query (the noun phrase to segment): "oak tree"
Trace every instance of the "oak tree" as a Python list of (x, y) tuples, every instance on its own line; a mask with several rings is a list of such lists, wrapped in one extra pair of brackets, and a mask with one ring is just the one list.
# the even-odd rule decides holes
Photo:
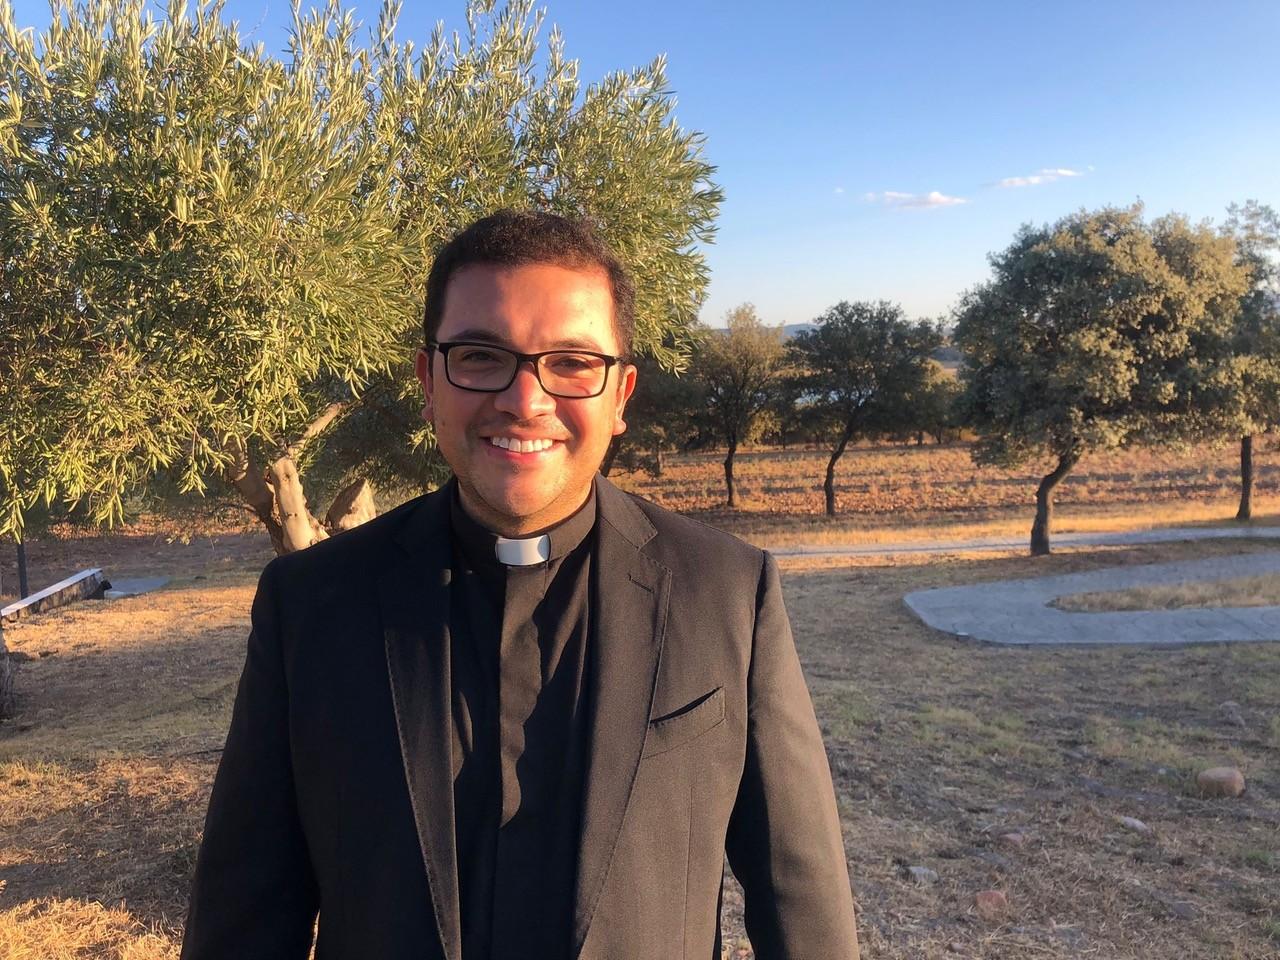
[(887, 428), (904, 420), (912, 398), (928, 381), (933, 364), (929, 356), (942, 343), (942, 336), (934, 323), (908, 320), (901, 306), (888, 302), (843, 302), (832, 307), (815, 320), (816, 326), (798, 333), (790, 343), (791, 359), (800, 372), (801, 402), (822, 419), (832, 446), (823, 484), (826, 515), (836, 515), (835, 468), (850, 442), (871, 431)]
[(1280, 215), (1271, 207), (1250, 199), (1241, 205), (1231, 205), (1222, 232), (1236, 241), (1237, 261), (1250, 271), (1250, 283), (1242, 299), (1230, 347), (1230, 361), (1240, 381), (1220, 406), (1239, 440), (1241, 484), (1239, 505), (1236, 520), (1251, 520), (1255, 476), (1254, 435), (1272, 430), (1280, 421)]
[(726, 446), (726, 455), (723, 463), (727, 505), (732, 508), (737, 504), (733, 464), (739, 446), (756, 440), (767, 423), (765, 415), (783, 378), (785, 354), (781, 327), (765, 326), (751, 303), (744, 303), (725, 313), (726, 330), (708, 331), (694, 357), (691, 368), (693, 375), (704, 385), (707, 416)]
[(1007, 249), (991, 256), (993, 279), (966, 294), (957, 310), (954, 339), (964, 354), (965, 406), (971, 425), (981, 434), (974, 455), (979, 463), (1018, 465), (1047, 458), (1049, 468), (1037, 487), (1031, 554), (1049, 553), (1054, 491), (1088, 451), (1121, 447), (1136, 441), (1177, 441), (1200, 435), (1212, 417), (1213, 398), (1223, 383), (1219, 347), (1230, 335), (1249, 272), (1234, 261), (1235, 243), (1175, 214), (1146, 223), (1140, 206), (1077, 212), (1048, 226), (1024, 226)]

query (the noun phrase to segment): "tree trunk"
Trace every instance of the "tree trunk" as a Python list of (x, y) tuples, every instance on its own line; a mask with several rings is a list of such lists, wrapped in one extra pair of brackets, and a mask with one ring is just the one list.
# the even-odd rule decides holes
[(304, 491), (294, 461), (288, 456), (278, 458), (268, 469), (269, 486), (273, 489), (278, 517), (283, 533), (285, 552), (292, 552), (303, 549), (328, 537), (328, 533), (315, 517), (309, 512)]
[(836, 516), (836, 502), (834, 484), (834, 475), (836, 464), (843, 454), (854, 432), (854, 425), (851, 420), (846, 426), (836, 446), (833, 450), (827, 466), (824, 485), (825, 505), (826, 516)]
[(923, 430), (918, 430), (916, 436), (916, 446), (918, 447), (923, 446), (925, 442), (926, 432)]
[(267, 530), (277, 556), (286, 553), (283, 531), (275, 515), (275, 503), (271, 489), (267, 486), (262, 473), (243, 447), (237, 445), (232, 449), (236, 460), (226, 473), (226, 480), (235, 487), (246, 504)]
[(727, 495), (727, 506), (733, 509), (736, 505), (735, 490), (733, 472), (733, 464), (737, 446), (736, 438), (730, 440), (727, 454), (724, 463), (724, 472)]
[(26, 549), (24, 539), (17, 539), (17, 566), (19, 581), (19, 599), (26, 599), (30, 594)]
[(659, 477), (663, 476), (664, 468), (664, 455), (661, 443), (655, 443), (654, 450), (655, 476)]
[(1241, 488), (1238, 512), (1235, 519), (1239, 521), (1249, 521), (1252, 517), (1252, 499), (1255, 473), (1253, 459), (1253, 436), (1241, 437), (1240, 453), (1241, 475)]
[(377, 515), (372, 486), (368, 480), (360, 479), (343, 489), (335, 498), (326, 514), (325, 525), (328, 530), (334, 533), (350, 529), (372, 519)]
[[(0, 720), (12, 716), (14, 708), (13, 677), (13, 669), (4, 638), (3, 622), (0, 620)], [(0, 588), (0, 595), (4, 594), (1, 586)]]
[[(224, 476), (236, 488), (245, 502), (267, 529), (277, 556), (302, 549), (329, 536), (329, 532), (309, 511), (295, 462), (307, 444), (317, 437), (348, 409), (347, 402), (335, 402), (328, 405), (305, 429), (299, 439), (282, 449), (279, 457), (263, 472), (254, 462), (247, 449), (234, 438), (227, 447), (233, 461)], [(335, 498), (336, 517), (345, 516), (350, 509), (372, 514), (372, 491), (368, 491), (368, 503), (355, 504), (359, 490), (359, 482), (350, 486)], [(340, 502), (349, 495), (352, 502), (344, 504)]]
[(1030, 551), (1032, 556), (1048, 555), (1050, 551), (1050, 534), (1053, 510), (1053, 497), (1055, 489), (1069, 473), (1078, 461), (1080, 455), (1073, 451), (1061, 456), (1057, 465), (1053, 471), (1042, 478), (1036, 493), (1036, 514), (1031, 533)]
[(599, 469), (601, 476), (608, 477), (615, 461), (621, 440), (620, 436), (616, 436), (611, 439), (604, 458)]

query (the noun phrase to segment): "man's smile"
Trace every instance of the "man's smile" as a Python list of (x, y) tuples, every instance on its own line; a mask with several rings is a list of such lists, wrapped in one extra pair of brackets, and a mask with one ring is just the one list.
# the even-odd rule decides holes
[(546, 452), (562, 441), (546, 438), (524, 439), (520, 438), (494, 435), (487, 438), (491, 446), (514, 454), (532, 454)]

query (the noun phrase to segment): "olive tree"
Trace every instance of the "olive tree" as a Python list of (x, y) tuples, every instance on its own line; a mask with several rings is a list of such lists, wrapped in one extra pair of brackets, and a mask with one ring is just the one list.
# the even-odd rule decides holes
[(889, 302), (846, 302), (836, 304), (815, 320), (815, 326), (797, 334), (790, 343), (791, 360), (799, 371), (800, 400), (826, 425), (832, 445), (823, 485), (826, 515), (836, 514), (835, 468), (850, 442), (869, 431), (905, 421), (912, 397), (924, 387), (933, 365), (929, 355), (943, 342), (941, 332), (930, 321), (909, 321), (900, 306)]
[[(367, 475), (425, 485), (441, 477), (410, 374), (427, 268), (440, 245), (462, 224), (501, 207), (537, 207), (596, 218), (638, 278), (637, 345), (673, 366), (687, 352), (707, 273), (696, 243), (709, 240), (720, 193), (701, 154), (701, 137), (676, 125), (662, 60), (583, 88), (553, 31), (540, 78), (535, 68), (541, 19), (526, 0), (500, 8), (483, 0), (468, 5), (465, 36), (436, 32), (420, 52), (395, 38), (397, 5), (386, 3), (367, 46), (352, 15), (333, 4), (295, 20), (284, 60), (246, 46), (215, 4), (192, 14), (176, 0), (156, 19), (142, 0), (55, 1), (51, 28), (41, 37), (16, 29), (10, 0), (0, 0), (0, 357), (6, 368), (0, 415), (17, 429), (0, 452), (0, 532), (18, 532), (24, 508), (38, 500), (87, 501), (94, 521), (118, 522), (125, 493), (166, 471), (188, 490), (229, 482), (268, 529), (278, 552), (297, 549), (372, 512)], [(322, 525), (308, 509), (299, 474), (314, 467), (343, 488)]]
[(1024, 226), (1007, 249), (991, 257), (993, 279), (966, 294), (957, 310), (954, 339), (964, 354), (965, 406), (970, 423), (980, 436), (974, 455), (978, 462), (1013, 466), (1047, 457), (1049, 468), (1037, 487), (1031, 554), (1049, 553), (1054, 491), (1088, 451), (1159, 439), (1178, 441), (1203, 434), (1216, 400), (1232, 383), (1218, 363), (1248, 281), (1248, 271), (1234, 261), (1235, 243), (1175, 214), (1146, 223), (1141, 206), (1078, 212), (1047, 226)]
[[(539, 56), (543, 15), (534, 11), (532, 0), (518, 0), (501, 9), (480, 1), (467, 7), (466, 31), (452, 36), (438, 27), (421, 53), (394, 39), (394, 7), (384, 7), (374, 45), (379, 87), (373, 122), (377, 139), (391, 165), (394, 184), (393, 206), (399, 226), (414, 250), (403, 284), (420, 296), (433, 255), (461, 226), (504, 207), (532, 208), (591, 218), (632, 274), (636, 288), (636, 328), (633, 349), (668, 371), (679, 370), (692, 351), (708, 275), (698, 244), (712, 240), (721, 191), (710, 179), (715, 169), (703, 158), (703, 136), (676, 123), (664, 58), (584, 84), (558, 30), (552, 30)], [(421, 402), (412, 373), (412, 349), (421, 343), (420, 311), (404, 319), (398, 331), (404, 348), (396, 365), (375, 375), (349, 413), (325, 439), (328, 465), (344, 483), (364, 474), (381, 483), (422, 487), (439, 481), (448, 469), (434, 453), (433, 437), (420, 416)]]
[(213, 6), (192, 15), (177, 1), (156, 21), (141, 0), (95, 0), (73, 7), (57, 2), (51, 27), (40, 39), (16, 29), (7, 0), (0, 7), (0, 74), (5, 92), (0, 132), (0, 269), (4, 270), (2, 344), (16, 368), (4, 397), (5, 414), (25, 426), (4, 492), (3, 523), (14, 531), (32, 499), (88, 500), (94, 521), (119, 521), (123, 494), (161, 470), (173, 470), (186, 488), (203, 489), (209, 476), (225, 475), (268, 526), (279, 551), (305, 546), (324, 533), (301, 498), (293, 462), (377, 370), (388, 368), (400, 347), (388, 318), (413, 312), (413, 296), (402, 284), (407, 247), (399, 240), (389, 202), (391, 182), (368, 131), (370, 61), (354, 42), (354, 21), (331, 12), (295, 22), (288, 64), (246, 47)]

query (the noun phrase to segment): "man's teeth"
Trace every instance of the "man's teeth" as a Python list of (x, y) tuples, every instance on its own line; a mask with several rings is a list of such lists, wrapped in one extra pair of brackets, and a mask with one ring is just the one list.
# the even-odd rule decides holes
[(521, 440), (513, 438), (494, 436), (489, 439), (493, 445), (513, 452), (528, 453), (545, 450), (551, 447), (555, 441), (549, 439)]

